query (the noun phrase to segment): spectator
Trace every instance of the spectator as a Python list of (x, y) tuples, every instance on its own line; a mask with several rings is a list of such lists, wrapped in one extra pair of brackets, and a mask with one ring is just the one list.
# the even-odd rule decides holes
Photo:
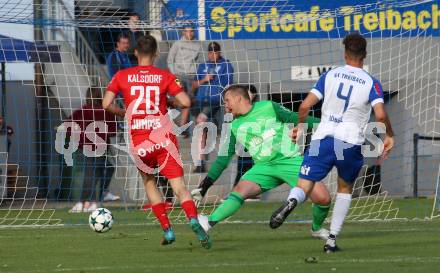
[[(202, 48), (200, 43), (194, 40), (195, 36), (194, 30), (192, 26), (186, 26), (182, 31), (182, 38), (174, 43), (170, 49), (167, 60), (168, 66), (170, 70), (180, 81), (185, 90), (192, 99), (194, 95), (192, 85), (192, 80), (196, 74), (197, 62), (201, 60), (201, 56)], [(181, 109), (180, 126), (187, 124), (190, 115), (189, 109)], [(188, 131), (184, 131), (180, 135), (187, 138), (189, 134)]]
[(145, 34), (145, 33), (142, 32), (139, 26), (140, 18), (140, 17), (138, 13), (131, 13), (128, 18), (128, 22), (129, 32), (131, 37), (132, 45), (135, 45), (136, 41), (138, 37)]
[[(216, 42), (210, 42), (208, 45), (208, 62), (200, 64), (197, 69), (197, 74), (192, 83), (193, 88), (197, 89), (196, 100), (193, 110), (196, 120), (196, 124), (209, 121), (215, 122), (218, 129), (221, 122), (221, 115), (220, 106), (221, 94), (225, 87), (233, 83), (233, 68), (230, 62), (222, 57), (220, 45)], [(195, 173), (200, 173), (205, 172), (205, 167), (206, 155), (198, 154), (199, 158), (196, 164), (197, 166), (194, 170)], [(200, 149), (204, 148), (206, 144), (206, 133), (204, 131), (200, 145)]]
[(146, 35), (148, 34), (152, 36), (158, 41), (162, 40), (162, 35), (161, 31), (156, 29), (156, 30), (152, 29), (148, 31), (145, 31), (142, 27), (139, 14), (134, 12), (129, 15), (128, 19), (128, 23), (130, 40), (130, 50), (129, 52), (130, 60), (133, 66), (137, 66), (137, 58), (134, 54), (134, 50), (136, 43), (137, 39), (141, 36)]
[[(85, 137), (84, 132), (89, 124), (93, 122), (105, 122), (107, 125), (107, 132), (100, 132), (96, 134), (108, 143), (108, 138), (116, 134), (116, 127), (115, 116), (102, 108), (102, 96), (101, 89), (93, 87), (87, 90), (87, 97), (86, 104), (80, 109), (75, 111), (71, 116), (70, 120), (77, 123), (81, 127), (81, 132), (78, 151), (75, 153), (74, 162), (74, 173), (81, 173), (82, 175), (78, 177), (74, 175), (74, 179), (81, 179), (82, 185), (81, 195), (80, 199), (69, 212), (75, 213), (80, 212), (89, 212), (97, 209), (96, 187), (96, 183), (99, 179), (101, 188), (101, 194), (104, 199), (108, 194), (112, 194), (108, 190), (109, 185), (113, 171), (113, 167), (108, 163), (106, 154), (98, 157), (89, 157), (84, 155), (83, 149), (84, 145), (93, 145), (93, 151), (96, 151), (96, 144)], [(119, 196), (112, 195), (115, 200), (119, 199)]]
[(132, 66), (136, 66), (137, 64), (137, 58), (134, 54), (134, 50), (138, 37), (145, 35), (145, 32), (141, 30), (140, 25), (140, 18), (139, 14), (135, 13), (131, 13), (128, 18), (128, 25), (129, 29), (128, 33), (130, 41), (129, 54), (130, 64), (131, 62)]
[(126, 33), (120, 33), (117, 38), (116, 49), (111, 52), (107, 57), (106, 62), (110, 78), (112, 78), (114, 74), (118, 71), (122, 69), (128, 68), (132, 66), (129, 58), (128, 51), (130, 47), (130, 36)]

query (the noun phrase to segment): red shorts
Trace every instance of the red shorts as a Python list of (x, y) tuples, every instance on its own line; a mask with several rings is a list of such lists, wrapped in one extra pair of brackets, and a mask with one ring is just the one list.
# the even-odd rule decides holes
[(140, 135), (133, 136), (132, 141), (131, 152), (135, 160), (136, 165), (138, 169), (146, 173), (151, 174), (155, 173), (155, 168), (158, 168), (160, 174), (168, 179), (171, 179), (183, 176), (183, 165), (180, 156), (177, 140), (175, 136), (171, 134), (166, 137), (161, 138), (160, 142), (148, 140), (148, 136)]

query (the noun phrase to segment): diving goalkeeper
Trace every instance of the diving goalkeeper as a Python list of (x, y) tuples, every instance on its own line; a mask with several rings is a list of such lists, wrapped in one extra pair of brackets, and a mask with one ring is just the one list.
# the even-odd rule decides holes
[[(207, 175), (198, 188), (192, 191), (193, 198), (199, 201), (203, 198), (209, 188), (220, 176), (227, 167), (234, 154), (237, 141), (241, 143), (249, 152), (255, 164), (250, 170), (245, 173), (224, 202), (209, 216), (199, 215), (199, 221), (206, 232), (219, 222), (231, 216), (237, 212), (247, 198), (253, 197), (286, 183), (291, 187), (296, 186), (301, 164), (303, 160), (298, 147), (290, 138), (287, 124), (298, 124), (298, 115), (275, 102), (269, 101), (260, 101), (252, 104), (246, 86), (238, 85), (232, 85), (225, 90), (224, 99), (226, 111), (231, 112), (234, 118), (231, 124), (231, 132), (228, 145), (226, 142), (221, 145), (218, 157), (211, 167)], [(328, 230), (322, 228), (323, 223), (328, 214), (330, 203), (329, 195), (325, 186), (317, 183), (310, 197), (314, 204), (313, 213), (312, 236), (327, 240)], [(320, 123), (318, 118), (308, 117), (307, 122), (310, 127), (315, 123)]]

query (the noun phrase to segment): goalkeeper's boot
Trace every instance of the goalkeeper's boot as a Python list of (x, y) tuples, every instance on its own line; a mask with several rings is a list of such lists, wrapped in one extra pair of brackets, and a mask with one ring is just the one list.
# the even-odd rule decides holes
[(312, 237), (321, 239), (325, 241), (327, 240), (330, 234), (328, 229), (323, 228), (321, 228), (315, 231), (311, 230), (311, 235)]
[(190, 221), (190, 226), (193, 231), (196, 235), (202, 246), (203, 247), (206, 249), (210, 249), (212, 247), (212, 243), (208, 235), (198, 221), (197, 218), (192, 218)]
[(210, 224), (207, 216), (202, 214), (199, 214), (198, 217), (199, 224), (200, 224), (206, 233), (210, 232), (208, 231), (213, 227)]
[(169, 229), (164, 230), (164, 234), (162, 239), (161, 241), (161, 245), (167, 245), (171, 244), (176, 240), (174, 232), (172, 228), (167, 228)]
[(270, 219), (270, 223), (269, 224), (272, 229), (275, 229), (281, 226), (285, 220), (297, 205), (297, 200), (293, 198), (289, 199), (284, 204), (273, 213)]
[(333, 253), (339, 251), (340, 251), (340, 249), (336, 244), (336, 236), (332, 234), (330, 234), (324, 246), (324, 252), (329, 253)]

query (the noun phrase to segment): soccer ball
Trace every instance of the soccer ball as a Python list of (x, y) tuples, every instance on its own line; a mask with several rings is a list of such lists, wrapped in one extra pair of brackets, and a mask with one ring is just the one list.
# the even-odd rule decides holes
[(89, 225), (92, 230), (99, 233), (103, 233), (109, 231), (111, 228), (113, 224), (113, 216), (112, 214), (108, 209), (104, 208), (98, 208), (91, 213), (89, 217)]

